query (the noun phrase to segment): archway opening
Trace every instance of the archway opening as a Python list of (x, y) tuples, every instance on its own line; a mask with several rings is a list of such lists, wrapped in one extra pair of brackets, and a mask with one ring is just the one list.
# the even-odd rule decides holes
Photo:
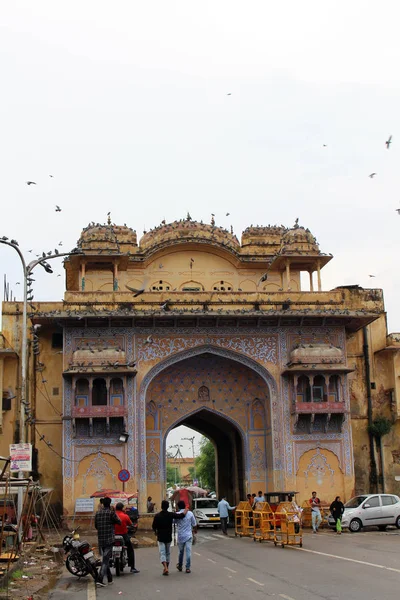
[[(179, 427), (184, 426), (195, 432), (185, 438), (200, 434), (211, 440), (215, 451), (216, 492), (218, 496), (226, 495), (230, 503), (236, 503), (253, 490), (268, 489), (268, 482), (272, 475), (272, 442), (270, 418), (270, 399), (268, 386), (263, 378), (249, 366), (235, 359), (205, 350), (199, 355), (186, 358), (168, 366), (154, 377), (147, 388), (146, 403), (147, 488), (154, 495), (164, 496), (167, 490), (166, 479), (167, 460), (166, 453), (171, 445), (180, 444), (180, 440), (170, 441)], [(186, 455), (190, 457), (191, 453), (187, 451)]]
[[(238, 429), (230, 421), (214, 412), (204, 409), (189, 416), (171, 431), (167, 439), (167, 465), (171, 463), (180, 481), (175, 482), (180, 486), (195, 485), (216, 493), (218, 497), (226, 496), (230, 502), (237, 502), (245, 497), (245, 491), (244, 442)], [(183, 424), (185, 430), (200, 441), (193, 461), (193, 453), (187, 451), (182, 443), (168, 445), (168, 440), (174, 439), (174, 431), (178, 432)], [(169, 461), (168, 456), (172, 455), (173, 459)], [(211, 447), (214, 451), (211, 456)]]

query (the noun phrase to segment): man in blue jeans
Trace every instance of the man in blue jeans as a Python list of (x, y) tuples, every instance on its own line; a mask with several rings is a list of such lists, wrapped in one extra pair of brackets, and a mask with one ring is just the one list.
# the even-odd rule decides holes
[[(178, 571), (182, 571), (184, 554), (186, 551), (186, 573), (191, 573), (191, 552), (193, 540), (193, 530), (196, 534), (197, 528), (196, 521), (192, 512), (188, 510), (184, 518), (177, 522), (178, 532), (178, 537), (179, 557), (177, 567)], [(179, 513), (182, 513), (185, 509), (185, 502), (182, 500), (178, 502)]]

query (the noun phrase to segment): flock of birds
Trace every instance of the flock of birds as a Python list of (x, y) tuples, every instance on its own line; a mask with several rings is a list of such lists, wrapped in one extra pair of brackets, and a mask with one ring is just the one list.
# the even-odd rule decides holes
[[(144, 293), (147, 290), (144, 287), (139, 289), (130, 287), (131, 286), (126, 285), (126, 288), (133, 293), (133, 297), (135, 298)], [(385, 142), (385, 145), (388, 151), (392, 143), (393, 136), (391, 134)], [(27, 186), (37, 185), (37, 182), (32, 180), (27, 180), (26, 183)], [(372, 172), (367, 176), (372, 180), (377, 174), (376, 172)], [(267, 277), (267, 273), (260, 278), (259, 283), (266, 281)], [(55, 212), (62, 212), (62, 208), (58, 205), (55, 205)], [(18, 246), (18, 242), (15, 240), (10, 240), (11, 243)], [(212, 224), (215, 224), (214, 218), (216, 214), (212, 213)], [(400, 215), (400, 207), (394, 210)], [(187, 220), (192, 220), (188, 212)], [(53, 250), (56, 255), (59, 253), (57, 249)], [(372, 274), (369, 274), (370, 279), (376, 276)], [(9, 239), (3, 236), (2, 240), (7, 240)], [(34, 249), (31, 249), (27, 252), (32, 253)], [(45, 258), (47, 254), (43, 253), (42, 257)], [(226, 96), (230, 96), (233, 94), (229, 92)], [(50, 174), (48, 178), (53, 178), (54, 176)], [(226, 216), (228, 216), (231, 214), (227, 211)], [(110, 221), (110, 213), (107, 213), (107, 214)], [(38, 258), (41, 256), (37, 253), (36, 256)], [(15, 284), (20, 286), (20, 281)], [(323, 147), (327, 147), (327, 144), (323, 144)], [(61, 240), (58, 245), (62, 246)], [(58, 274), (57, 277), (61, 277), (61, 274)], [(143, 233), (148, 233), (145, 229)], [(49, 256), (53, 253), (49, 252), (48, 255)], [(168, 309), (168, 307), (163, 307), (164, 309)], [(233, 233), (232, 227), (230, 232)], [(165, 224), (165, 221), (162, 222)]]

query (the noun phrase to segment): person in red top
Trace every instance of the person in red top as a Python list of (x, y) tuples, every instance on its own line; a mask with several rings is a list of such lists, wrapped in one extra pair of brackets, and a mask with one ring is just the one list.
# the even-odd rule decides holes
[(128, 533), (128, 527), (132, 526), (132, 522), (128, 515), (124, 511), (124, 505), (121, 503), (117, 503), (116, 508), (116, 513), (121, 523), (120, 525), (114, 524), (114, 533), (117, 535), (122, 535), (127, 549), (128, 560), (128, 564), (131, 568), (131, 572), (136, 574), (141, 572), (135, 568), (135, 555), (133, 546), (131, 542), (130, 537)]

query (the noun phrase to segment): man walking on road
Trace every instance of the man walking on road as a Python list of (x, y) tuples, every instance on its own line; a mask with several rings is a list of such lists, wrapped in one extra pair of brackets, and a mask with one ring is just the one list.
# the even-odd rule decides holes
[(311, 507), (311, 511), (312, 523), (313, 533), (318, 533), (318, 529), (320, 524), (321, 524), (322, 520), (320, 509), (320, 500), (317, 496), (315, 491), (312, 492), (312, 497), (309, 501)]
[[(188, 510), (184, 517), (178, 523), (178, 537), (179, 557), (177, 567), (178, 571), (182, 571), (184, 554), (186, 551), (186, 573), (191, 573), (191, 552), (193, 540), (193, 531), (197, 532), (197, 526), (196, 521), (192, 512)], [(185, 502), (181, 500), (177, 504), (181, 515), (185, 507)]]
[(102, 563), (100, 572), (96, 586), (105, 587), (104, 578), (106, 575), (109, 584), (113, 584), (113, 580), (109, 565), (112, 554), (112, 549), (114, 541), (114, 524), (121, 525), (121, 522), (115, 512), (110, 509), (111, 503), (111, 499), (106, 496), (103, 500), (103, 509), (98, 511), (95, 516), (95, 527), (98, 533), (98, 546), (102, 556)]
[(228, 512), (229, 510), (233, 510), (237, 507), (231, 507), (227, 501), (225, 495), (224, 498), (223, 496), (218, 504), (218, 512), (220, 516), (221, 524), (221, 528), (222, 532), (224, 535), (228, 535), (227, 531), (228, 519), (229, 514)]
[(188, 509), (186, 509), (182, 512), (177, 513), (169, 512), (169, 503), (166, 499), (161, 502), (161, 511), (154, 516), (152, 528), (157, 537), (160, 559), (164, 569), (162, 574), (165, 576), (169, 576), (170, 551), (170, 547), (172, 540), (172, 527), (174, 519), (181, 520), (186, 516)]

